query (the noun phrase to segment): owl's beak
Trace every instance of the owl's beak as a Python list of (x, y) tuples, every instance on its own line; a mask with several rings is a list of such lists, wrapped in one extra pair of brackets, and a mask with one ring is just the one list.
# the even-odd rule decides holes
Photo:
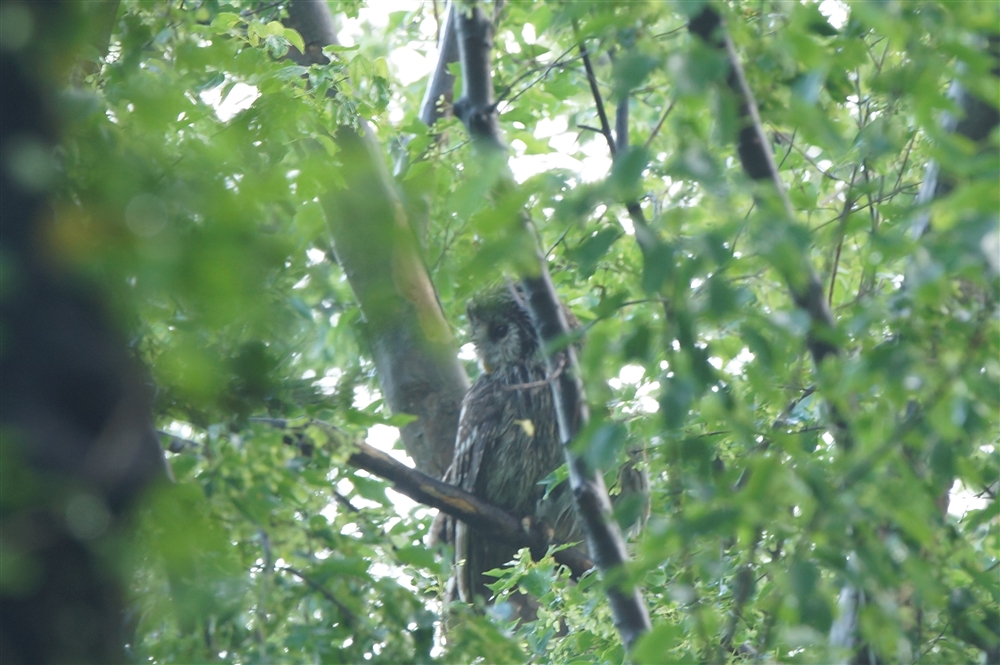
[(484, 359), (479, 362), (483, 371), (487, 374), (491, 374), (494, 368)]

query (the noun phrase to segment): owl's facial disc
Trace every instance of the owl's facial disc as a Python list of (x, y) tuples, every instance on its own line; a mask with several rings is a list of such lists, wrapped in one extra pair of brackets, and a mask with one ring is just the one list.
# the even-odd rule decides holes
[(502, 319), (502, 315), (498, 312), (476, 312), (470, 318), (471, 335), (481, 366), (486, 373), (491, 373), (503, 365), (516, 359), (516, 350), (520, 345), (516, 332), (508, 322)]
[(508, 366), (527, 361), (534, 351), (534, 333), (526, 313), (510, 296), (509, 292), (505, 289), (495, 293), (490, 293), (469, 303), (467, 310), (471, 340), (475, 346), (482, 370), (489, 374)]

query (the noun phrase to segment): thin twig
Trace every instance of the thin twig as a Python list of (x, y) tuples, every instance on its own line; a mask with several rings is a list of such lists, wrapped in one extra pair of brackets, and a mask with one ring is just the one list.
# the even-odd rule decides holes
[(803, 149), (797, 146), (783, 133), (772, 125), (768, 126), (780, 140), (786, 142), (820, 173), (822, 176), (838, 182), (845, 182), (844, 180), (835, 176), (821, 168), (816, 162), (814, 158), (810, 157)]
[(337, 607), (343, 616), (345, 626), (350, 627), (356, 624), (356, 618), (353, 612), (328, 590), (320, 584), (296, 569), (286, 566), (276, 566), (274, 570), (290, 573), (304, 582), (311, 588), (323, 595), (327, 600)]
[(681, 32), (687, 29), (687, 25), (683, 25), (679, 27), (669, 31), (652, 35), (653, 39), (659, 39), (671, 36)]
[(617, 151), (615, 140), (612, 134), (611, 127), (609, 122), (593, 68), (585, 43), (581, 39), (579, 47), (580, 54), (583, 61), (588, 80), (595, 103), (597, 112), (601, 123), (601, 128), (600, 133), (603, 134), (608, 144), (610, 153), (613, 160), (616, 155)]
[(893, 189), (899, 192), (900, 185), (905, 172), (914, 142), (916, 138), (916, 133), (914, 133), (907, 145), (902, 163), (898, 173), (896, 181)]
[[(542, 80), (555, 68), (565, 66), (579, 59), (579, 56), (563, 60), (572, 50), (572, 48), (561, 54), (550, 64), (530, 68), (525, 72), (514, 79), (497, 97), (497, 102), (505, 101), (509, 103), (514, 101), (537, 83)], [(507, 100), (507, 96), (516, 84), (538, 71), (542, 71), (542, 74), (533, 81), (527, 85), (514, 96)]]
[(333, 491), (332, 493), (334, 497), (338, 504), (339, 504), (352, 513), (359, 513), (360, 509), (353, 505), (348, 498), (340, 494), (339, 492)]
[(544, 254), (546, 260), (552, 253), (565, 239), (570, 230), (575, 226), (571, 224), (572, 225), (567, 226), (556, 241), (554, 242)]
[(282, 4), (282, 2), (275, 2), (268, 4), (254, 10), (242, 12), (241, 14), (243, 17), (247, 17), (252, 16), (256, 14), (261, 13)]
[(659, 120), (644, 144), (644, 150), (648, 150), (652, 142), (658, 134), (662, 126), (674, 107), (677, 99), (672, 99), (668, 107), (661, 116)]
[(828, 296), (828, 305), (832, 307), (832, 303), (834, 291), (845, 234), (846, 221), (854, 205), (854, 201), (852, 198), (852, 192), (859, 167), (855, 165), (852, 174), (850, 182), (845, 193), (845, 199), (844, 204), (840, 218), (840, 235), (831, 272)]
[[(797, 133), (797, 128), (793, 130), (791, 137), (788, 137), (787, 141), (789, 147), (782, 159), (779, 163), (778, 166), (779, 171), (789, 156), (793, 148), (794, 143)], [(778, 141), (786, 139), (782, 134)]]
[(516, 384), (503, 385), (502, 388), (508, 391), (537, 388), (549, 385), (562, 374), (566, 364), (566, 358), (565, 354), (560, 354), (559, 363), (553, 372), (544, 379), (531, 382)]

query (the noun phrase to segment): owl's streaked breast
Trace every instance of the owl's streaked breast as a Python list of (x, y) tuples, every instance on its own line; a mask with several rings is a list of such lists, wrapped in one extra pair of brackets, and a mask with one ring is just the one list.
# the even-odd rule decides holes
[[(528, 388), (519, 388), (514, 386), (545, 381), (545, 367), (540, 363), (506, 365), (477, 379), (466, 398), (466, 417), (474, 420), (478, 411), (489, 413), (492, 421), (488, 427), (477, 427), (479, 437), (488, 436), (478, 444), (485, 446), (474, 492), (493, 503), (519, 516), (532, 514), (544, 490), (538, 483), (562, 463), (562, 454), (552, 403), (551, 388), (545, 383)], [(485, 400), (490, 402), (489, 408), (480, 410), (477, 405)]]

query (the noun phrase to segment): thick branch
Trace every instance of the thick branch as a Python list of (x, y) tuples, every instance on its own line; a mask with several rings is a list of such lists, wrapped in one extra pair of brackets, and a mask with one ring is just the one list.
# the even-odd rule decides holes
[[(392, 483), (395, 490), (420, 503), (437, 509), (488, 535), (501, 539), (517, 547), (530, 547), (534, 550), (544, 551), (548, 545), (540, 532), (533, 531), (526, 533), (520, 521), (506, 512), (453, 485), (441, 481), (405, 465), (387, 454), (361, 441), (348, 441), (342, 431), (327, 423), (312, 421), (307, 425), (319, 427), (333, 440), (355, 449), (346, 462)], [(576, 548), (568, 548), (554, 553), (555, 560), (569, 569), (574, 577), (579, 577), (595, 565)], [(253, 419), (283, 429), (305, 431), (303, 426), (290, 427), (287, 421), (280, 419)]]
[(453, 2), (449, 0), (445, 10), (438, 48), (438, 60), (430, 79), (421, 104), (419, 117), (430, 128), (443, 115), (439, 103), (442, 97), (450, 101), (455, 77), (450, 73), (448, 66), (458, 60), (458, 49)]
[(454, 7), (457, 20), (459, 53), (463, 76), (463, 95), (454, 105), (454, 112), (466, 127), (471, 138), (485, 150), (505, 150), (505, 145), (500, 131), (492, 84), (491, 65), (491, 52), (493, 44), (493, 25), (480, 6)]

